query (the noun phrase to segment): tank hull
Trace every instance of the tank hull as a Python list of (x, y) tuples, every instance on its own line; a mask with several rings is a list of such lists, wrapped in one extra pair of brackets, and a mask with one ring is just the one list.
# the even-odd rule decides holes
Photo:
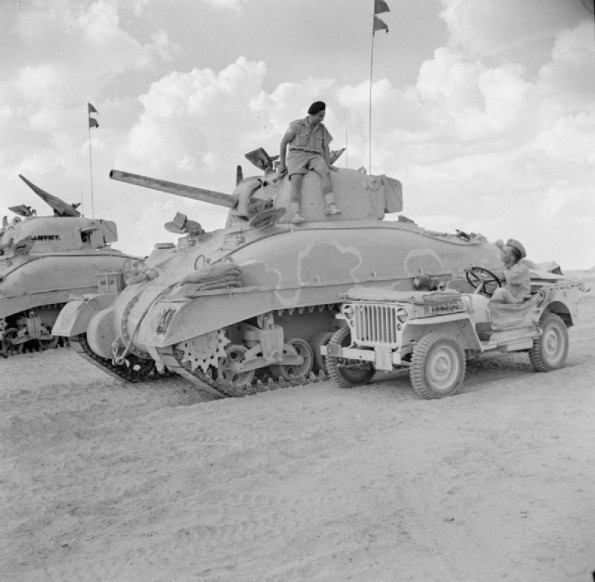
[(25, 310), (41, 306), (68, 302), (73, 296), (97, 292), (97, 275), (121, 271), (123, 264), (130, 257), (116, 251), (89, 253), (51, 253), (40, 255), (29, 255), (12, 259), (10, 266), (0, 267), (1, 286), (0, 291), (0, 318), (6, 318)]
[(20, 176), (27, 185), (54, 210), (54, 216), (38, 216), (36, 210), (24, 205), (9, 208), (17, 215), (10, 221), (4, 216), (0, 230), (0, 354), (6, 356), (27, 349), (44, 349), (55, 346), (59, 340), (51, 332), (60, 310), (74, 296), (101, 293), (117, 294), (123, 287), (123, 272), (125, 264), (137, 259), (108, 246), (117, 240), (117, 227), (113, 221), (83, 217), (76, 208), (79, 204), (68, 204), (38, 187), (25, 178)]
[[(334, 225), (311, 226), (297, 230), (280, 228), (225, 254), (242, 269), (242, 287), (225, 290), (204, 291), (193, 298), (185, 297), (185, 290), (192, 292), (192, 285), (168, 285), (174, 271), (179, 274), (181, 265), (173, 264), (172, 269), (164, 268), (163, 275), (143, 287), (131, 286), (113, 308), (121, 316), (122, 306), (129, 305), (133, 297), (136, 301), (128, 316), (129, 332), (136, 331), (136, 342), (140, 345), (161, 347), (194, 337), (271, 310), (280, 310), (338, 303), (339, 295), (355, 285), (369, 284), (398, 289), (412, 289), (412, 280), (421, 271), (432, 276), (451, 276), (453, 272), (474, 265), (494, 268), (501, 264), (499, 249), (488, 243), (467, 243), (400, 227), (398, 223), (380, 223), (364, 227), (359, 223), (341, 223)], [(192, 264), (204, 249), (198, 248), (190, 252), (184, 264)]]
[[(421, 273), (440, 280), (450, 279), (455, 273), (473, 265), (495, 268), (501, 264), (499, 249), (482, 238), (464, 240), (457, 236), (426, 231), (409, 222), (371, 221), (312, 223), (298, 227), (282, 224), (263, 229), (230, 228), (199, 236), (194, 245), (181, 245), (148, 260), (145, 269), (158, 274), (152, 278), (128, 285), (112, 304), (89, 318), (88, 342), (94, 353), (107, 360), (116, 359), (125, 352), (166, 365), (167, 361), (161, 355), (188, 341), (247, 322), (271, 312), (284, 338), (297, 335), (305, 341), (333, 328), (335, 311), (341, 295), (356, 285), (374, 285), (402, 290), (414, 289), (414, 278)], [(224, 280), (219, 288), (204, 287), (209, 270), (231, 264), (240, 274), (240, 285), (226, 286)], [(76, 330), (63, 325), (59, 317), (56, 327), (61, 335), (74, 335)]]
[[(500, 267), (500, 250), (479, 235), (437, 233), (420, 228), (411, 219), (383, 220), (386, 214), (402, 211), (402, 186), (398, 180), (342, 168), (331, 174), (338, 212), (327, 213), (327, 199), (322, 193), (320, 177), (313, 171), (304, 177), (300, 194), (300, 224), (294, 224), (291, 181), (268, 168), (262, 178), (241, 178), (231, 196), (113, 170), (112, 178), (231, 208), (225, 228), (207, 234), (198, 223), (179, 213), (165, 228), (184, 235), (172, 249), (159, 244), (135, 276), (129, 277), (127, 287), (110, 304), (97, 311), (98, 301), (85, 310), (83, 305), (65, 309), (55, 326), (60, 334), (76, 338), (87, 357), (127, 380), (136, 369), (135, 380), (147, 379), (147, 370), (170, 370), (223, 395), (239, 396), (286, 383), (302, 382), (313, 374), (325, 374), (319, 355), (321, 342), (341, 324), (336, 321), (341, 295), (356, 285), (380, 286), (404, 290), (445, 283), (459, 271), (471, 266)], [(85, 338), (78, 332), (87, 325)]]
[(132, 258), (116, 250), (64, 253), (31, 254), (0, 261), (0, 321), (1, 353), (6, 356), (28, 349), (41, 349), (57, 345), (57, 337), (51, 332), (62, 307), (76, 296), (95, 294), (103, 287), (107, 290), (111, 287), (115, 295), (122, 287), (120, 274), (126, 262)]

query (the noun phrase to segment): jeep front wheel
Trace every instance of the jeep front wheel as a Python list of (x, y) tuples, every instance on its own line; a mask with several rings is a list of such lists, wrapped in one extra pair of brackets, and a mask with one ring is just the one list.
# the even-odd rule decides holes
[(464, 379), (466, 362), (463, 348), (453, 335), (441, 332), (434, 332), (426, 335), (415, 345), (412, 355), (410, 370), (410, 378), (413, 388), (419, 396), (428, 399), (442, 398), (456, 393), (462, 384)]
[[(326, 368), (332, 380), (341, 388), (351, 388), (369, 383), (375, 374), (375, 370), (371, 363), (367, 362), (362, 362), (326, 355)], [(351, 342), (350, 337), (350, 331), (348, 327), (341, 327), (332, 336), (329, 340), (327, 345), (333, 343), (338, 344), (343, 347), (349, 346)]]
[(548, 311), (542, 315), (540, 322), (540, 326), (542, 333), (540, 337), (536, 339), (529, 353), (529, 357), (532, 365), (537, 372), (547, 372), (561, 368), (565, 365), (568, 351), (568, 332), (563, 320), (556, 314)]

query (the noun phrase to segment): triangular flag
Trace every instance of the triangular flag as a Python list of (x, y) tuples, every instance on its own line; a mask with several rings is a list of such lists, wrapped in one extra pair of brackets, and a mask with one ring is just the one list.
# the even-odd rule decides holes
[(383, 21), (379, 18), (375, 16), (374, 15), (373, 34), (378, 30), (385, 30), (388, 34), (389, 30), (388, 27), (384, 21)]
[(91, 117), (89, 117), (89, 128), (95, 128), (99, 127), (98, 121), (95, 119)]
[(387, 4), (384, 0), (375, 0), (374, 9), (374, 14), (378, 14), (391, 11)]
[(88, 112), (91, 113), (98, 113), (98, 111), (96, 109), (92, 104), (88, 103)]

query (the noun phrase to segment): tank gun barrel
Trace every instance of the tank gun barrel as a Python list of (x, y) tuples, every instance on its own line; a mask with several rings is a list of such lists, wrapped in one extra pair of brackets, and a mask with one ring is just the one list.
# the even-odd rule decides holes
[(154, 178), (116, 170), (111, 170), (109, 175), (111, 179), (133, 184), (139, 186), (165, 192), (199, 201), (206, 202), (219, 206), (233, 208), (236, 204), (235, 198), (231, 195), (212, 190), (189, 186)]

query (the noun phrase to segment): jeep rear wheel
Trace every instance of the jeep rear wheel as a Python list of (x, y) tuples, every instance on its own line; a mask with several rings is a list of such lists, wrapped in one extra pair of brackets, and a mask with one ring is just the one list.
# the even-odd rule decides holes
[(566, 360), (569, 346), (568, 341), (568, 332), (563, 320), (557, 314), (547, 311), (542, 316), (539, 324), (542, 331), (541, 336), (535, 340), (529, 354), (530, 361), (535, 370), (539, 372), (547, 372), (564, 367)]
[[(326, 367), (330, 376), (340, 388), (351, 388), (369, 383), (375, 374), (375, 370), (371, 363), (367, 362), (361, 362), (333, 356), (326, 356)], [(350, 345), (350, 331), (348, 327), (342, 327), (334, 333), (327, 344), (335, 343), (345, 348)]]
[(458, 341), (453, 335), (441, 332), (434, 332), (426, 335), (415, 345), (412, 356), (410, 370), (410, 378), (413, 388), (419, 396), (428, 399), (442, 398), (456, 393), (463, 383), (465, 372), (465, 357), (463, 349)]

